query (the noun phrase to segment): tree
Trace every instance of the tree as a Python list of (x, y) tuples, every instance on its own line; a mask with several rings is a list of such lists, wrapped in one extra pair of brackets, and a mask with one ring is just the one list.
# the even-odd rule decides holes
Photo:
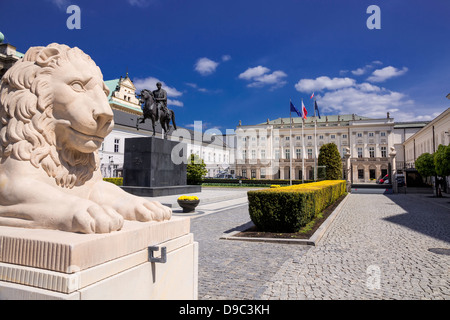
[(428, 153), (424, 153), (418, 157), (415, 161), (415, 167), (421, 176), (425, 177), (429, 177), (437, 175), (436, 174), (434, 161), (434, 157), (432, 154)]
[(318, 166), (326, 166), (326, 178), (329, 180), (338, 180), (342, 179), (342, 164), (341, 157), (336, 144), (332, 143), (327, 143), (329, 144), (325, 144), (320, 148), (318, 160)]
[(446, 146), (445, 146), (441, 144), (438, 148), (434, 154), (434, 163), (435, 171), (438, 176), (445, 177), (450, 175), (450, 145)]
[(198, 155), (192, 154), (191, 153), (187, 166), (187, 184), (192, 185), (196, 185), (201, 184), (202, 180), (203, 177), (207, 174), (206, 165), (203, 160)]

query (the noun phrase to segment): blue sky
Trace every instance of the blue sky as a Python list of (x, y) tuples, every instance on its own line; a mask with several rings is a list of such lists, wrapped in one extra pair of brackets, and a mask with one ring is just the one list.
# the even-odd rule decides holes
[[(138, 87), (153, 89), (157, 79), (169, 93), (170, 108), (176, 111), (177, 124), (186, 127), (193, 126), (194, 121), (202, 121), (205, 129), (217, 128), (222, 131), (235, 128), (240, 119), (244, 124), (254, 124), (281, 117), (289, 117), (289, 99), (300, 109), (302, 98), (309, 114), (313, 113), (311, 95), (313, 91), (322, 115), (354, 113), (370, 117), (385, 117), (388, 111), (397, 121), (430, 120), (448, 108), (450, 103), (446, 96), (450, 91), (450, 25), (449, 20), (450, 2), (442, 0), (339, 0), (266, 1), (262, 0), (113, 0), (78, 1), (64, 0), (17, 0), (0, 2), (0, 30), (9, 42), (23, 53), (31, 46), (40, 46), (55, 42), (79, 47), (93, 58), (102, 71), (105, 80), (118, 78), (127, 72)], [(70, 15), (65, 11), (71, 3), (81, 8), (81, 29), (67, 29), (66, 22)], [(366, 22), (371, 14), (365, 13), (370, 4), (380, 7), (381, 29), (367, 29)]]

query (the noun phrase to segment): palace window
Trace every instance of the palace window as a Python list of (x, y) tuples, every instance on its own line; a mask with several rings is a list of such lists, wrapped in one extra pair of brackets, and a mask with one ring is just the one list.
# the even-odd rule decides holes
[(347, 139), (347, 134), (343, 134), (342, 137), (343, 139)]
[(276, 160), (280, 159), (280, 153), (279, 149), (276, 149), (275, 152), (275, 159), (278, 159)]
[(114, 152), (117, 153), (119, 152), (120, 140), (121, 139), (115, 138), (114, 141)]
[(307, 150), (308, 154), (308, 159), (312, 159), (312, 149), (309, 149)]
[(252, 159), (256, 159), (256, 150), (251, 150), (251, 153)]
[(362, 158), (363, 156), (363, 149), (359, 147), (358, 146), (357, 151), (358, 158)]
[(369, 147), (369, 156), (370, 158), (374, 158), (375, 156), (375, 152), (374, 147)]
[(254, 179), (256, 178), (256, 169), (251, 169), (251, 178)]
[(357, 133), (357, 137), (362, 137), (362, 133)]
[(387, 148), (384, 146), (382, 146), (381, 149), (381, 156), (383, 157), (387, 157)]
[(335, 135), (331, 135), (331, 139), (335, 139)]
[(285, 149), (285, 159), (290, 159), (290, 149)]
[(321, 140), (325, 137), (323, 135), (319, 135), (319, 139), (321, 139)]
[(369, 132), (368, 136), (369, 134), (369, 137), (374, 137), (374, 133), (373, 132)]
[(260, 152), (261, 156), (261, 159), (265, 159), (266, 158), (266, 154), (265, 150), (261, 150)]
[(386, 135), (386, 132), (382, 132), (379, 134), (383, 137), (387, 136)]
[(265, 168), (261, 168), (260, 171), (260, 178), (262, 179), (266, 178), (266, 170)]
[(301, 158), (301, 149), (297, 148), (296, 151), (296, 158), (299, 159)]
[(309, 135), (307, 138), (308, 140), (312, 140), (312, 136)]
[(288, 137), (287, 135), (285, 138), (286, 141), (289, 141), (290, 139), (289, 135)]
[(296, 136), (296, 140), (301, 140), (301, 136)]
[(244, 159), (248, 158), (247, 157), (247, 150), (243, 150), (242, 153), (243, 160)]

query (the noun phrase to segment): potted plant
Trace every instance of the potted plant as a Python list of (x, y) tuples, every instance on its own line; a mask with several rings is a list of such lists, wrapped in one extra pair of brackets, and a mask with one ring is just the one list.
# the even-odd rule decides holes
[(181, 208), (183, 208), (183, 213), (185, 213), (194, 212), (200, 201), (198, 197), (194, 196), (187, 196), (183, 195), (178, 198), (177, 201)]

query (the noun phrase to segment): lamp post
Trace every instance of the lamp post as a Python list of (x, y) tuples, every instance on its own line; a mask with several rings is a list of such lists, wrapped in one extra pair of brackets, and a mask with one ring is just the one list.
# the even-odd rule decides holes
[(345, 149), (345, 153), (344, 154), (346, 166), (345, 165), (345, 170), (347, 185), (347, 192), (350, 192), (351, 190), (351, 181), (350, 162), (350, 148), (346, 147)]
[(394, 147), (392, 147), (391, 146), (389, 155), (391, 159), (391, 177), (390, 177), (393, 188), (393, 192), (396, 193), (398, 193), (397, 183), (396, 174), (396, 152)]
[(109, 156), (109, 166), (110, 176), (112, 179), (113, 175), (113, 169), (114, 161), (113, 156)]

